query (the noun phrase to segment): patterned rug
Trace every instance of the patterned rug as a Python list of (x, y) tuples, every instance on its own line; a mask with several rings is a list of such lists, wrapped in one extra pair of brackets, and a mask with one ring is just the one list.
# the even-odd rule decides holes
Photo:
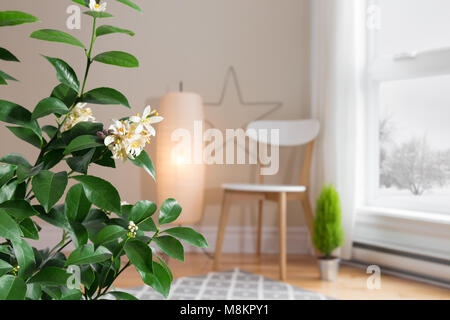
[[(328, 300), (329, 298), (321, 294), (313, 292), (258, 275), (243, 271), (238, 269), (228, 271), (208, 273), (208, 275), (179, 278), (173, 282), (170, 294), (168, 299), (171, 300)], [(141, 300), (164, 300), (163, 296), (156, 292), (151, 288), (147, 286), (132, 288), (134, 289), (121, 290), (132, 294)]]

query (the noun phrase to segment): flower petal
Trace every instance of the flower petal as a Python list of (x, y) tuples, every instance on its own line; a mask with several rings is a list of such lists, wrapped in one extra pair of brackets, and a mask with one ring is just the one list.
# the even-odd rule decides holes
[(144, 110), (143, 115), (144, 120), (146, 118), (150, 115), (151, 111), (151, 107), (149, 104)]
[(137, 116), (132, 116), (128, 119), (132, 122), (137, 123), (141, 122), (141, 118)]
[(115, 137), (110, 135), (111, 136), (107, 136), (104, 141), (105, 145), (105, 146), (109, 146), (110, 144), (114, 143), (115, 139)]
[(158, 123), (164, 120), (164, 118), (160, 116), (154, 116), (150, 118), (149, 119), (149, 123), (152, 124)]

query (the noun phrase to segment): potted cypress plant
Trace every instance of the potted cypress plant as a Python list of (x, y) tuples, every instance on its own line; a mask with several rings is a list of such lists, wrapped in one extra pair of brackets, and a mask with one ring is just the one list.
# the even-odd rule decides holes
[(343, 231), (341, 225), (341, 211), (339, 195), (333, 185), (328, 185), (323, 188), (317, 202), (316, 213), (314, 224), (314, 230), (313, 241), (315, 246), (323, 255), (319, 259), (320, 276), (322, 280), (335, 281), (337, 278), (339, 266), (339, 259), (331, 254), (337, 248), (341, 246), (343, 242)]

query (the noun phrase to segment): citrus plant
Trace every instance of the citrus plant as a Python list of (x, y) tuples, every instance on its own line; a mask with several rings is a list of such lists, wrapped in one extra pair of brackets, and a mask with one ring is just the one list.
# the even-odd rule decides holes
[[(72, 35), (58, 30), (46, 29), (34, 31), (30, 38), (61, 43), (79, 48), (86, 58), (86, 66), (81, 83), (73, 68), (67, 62), (55, 57), (43, 57), (55, 71), (58, 83), (49, 96), (42, 99), (32, 111), (12, 102), (0, 100), (0, 120), (13, 125), (7, 127), (14, 135), (40, 150), (38, 158), (33, 162), (16, 153), (8, 154), (0, 158), (0, 288), (0, 299), (75, 299), (98, 300), (108, 295), (120, 299), (136, 299), (132, 295), (111, 289), (114, 282), (127, 268), (134, 266), (146, 284), (167, 297), (173, 277), (169, 267), (150, 245), (158, 247), (160, 251), (175, 259), (184, 261), (184, 250), (180, 240), (198, 247), (208, 247), (204, 237), (190, 228), (176, 227), (162, 230), (161, 226), (175, 222), (182, 210), (175, 199), (167, 199), (158, 210), (154, 202), (144, 200), (132, 205), (123, 203), (117, 190), (111, 183), (88, 173), (93, 164), (115, 169), (116, 160), (130, 161), (155, 178), (155, 171), (151, 160), (144, 148), (156, 134), (153, 124), (164, 119), (148, 106), (142, 114), (114, 121), (108, 128), (95, 120), (93, 110), (87, 105), (120, 105), (130, 108), (127, 98), (117, 90), (104, 87), (87, 90), (87, 81), (92, 63), (103, 63), (120, 67), (135, 68), (139, 66), (138, 60), (131, 54), (120, 51), (110, 51), (94, 55), (94, 44), (98, 38), (117, 33), (134, 36), (132, 31), (100, 23), (113, 15), (106, 12), (106, 3), (94, 0), (71, 0), (87, 8), (84, 13), (92, 18), (92, 35), (90, 44), (86, 46)], [(27, 239), (39, 240), (40, 220), (61, 229), (61, 240), (51, 249), (39, 250), (28, 244)], [(0, 26), (11, 26), (39, 20), (28, 14), (16, 11), (2, 11), (0, 15)], [(19, 61), (9, 50), (0, 48), (0, 60)], [(40, 126), (39, 121), (45, 117), (54, 117), (55, 125)], [(62, 161), (66, 163), (67, 170), (56, 173), (51, 170)], [(0, 71), (0, 83), (5, 84), (14, 78)], [(140, 7), (128, 0), (116, 0), (140, 12)], [(70, 244), (76, 249), (67, 253)]]
[(339, 195), (335, 188), (331, 185), (323, 187), (323, 188), (317, 202), (316, 212), (314, 226), (313, 242), (318, 251), (324, 254), (324, 258), (329, 259), (333, 257), (331, 255), (334, 250), (342, 245), (343, 241), (343, 231), (341, 225), (341, 209)]

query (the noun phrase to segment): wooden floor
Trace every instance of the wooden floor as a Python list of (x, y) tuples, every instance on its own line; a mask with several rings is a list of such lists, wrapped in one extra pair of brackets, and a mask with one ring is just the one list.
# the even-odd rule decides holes
[[(341, 267), (338, 281), (333, 283), (320, 281), (318, 277), (318, 271), (315, 260), (310, 256), (290, 255), (288, 263), (288, 278), (286, 282), (299, 287), (324, 294), (331, 297), (339, 299), (444, 299), (450, 299), (450, 290), (392, 276), (382, 274), (380, 290), (368, 290), (366, 284), (368, 275), (361, 269), (343, 265)], [(226, 271), (237, 267), (241, 269), (271, 278), (278, 279), (278, 255), (264, 255), (260, 256), (245, 254), (223, 254), (220, 270)], [(173, 272), (175, 278), (205, 274), (212, 271), (212, 260), (202, 253), (187, 253), (184, 264), (175, 260), (171, 259), (169, 265)], [(143, 285), (139, 275), (134, 268), (130, 268), (122, 274), (114, 285), (119, 288), (127, 288)]]

